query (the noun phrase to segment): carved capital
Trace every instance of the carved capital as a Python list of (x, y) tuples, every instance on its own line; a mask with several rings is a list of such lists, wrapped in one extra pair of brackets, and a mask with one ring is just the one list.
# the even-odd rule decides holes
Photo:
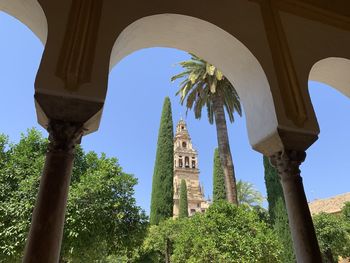
[(84, 129), (83, 128), (83, 124), (79, 123), (66, 122), (62, 121), (54, 120), (50, 120), (50, 122), (47, 129), (49, 133), (49, 141), (48, 152), (62, 152), (73, 153), (75, 145), (79, 143), (83, 134)]
[(271, 163), (277, 170), (282, 181), (283, 180), (294, 179), (299, 177), (301, 172), (299, 168), (301, 164), (305, 159), (306, 155), (305, 151), (287, 150), (283, 151), (281, 151), (274, 154), (270, 157), (270, 161)]

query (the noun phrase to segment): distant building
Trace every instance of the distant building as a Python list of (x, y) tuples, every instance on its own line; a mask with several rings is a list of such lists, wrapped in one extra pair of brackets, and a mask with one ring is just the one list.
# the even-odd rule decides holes
[(335, 214), (339, 214), (341, 211), (343, 207), (346, 202), (350, 202), (350, 192), (338, 195), (328, 198), (324, 199), (320, 199), (309, 202), (309, 208), (312, 215), (318, 214), (322, 212), (326, 213)]
[[(318, 199), (311, 202), (309, 202), (309, 206), (310, 212), (313, 216), (320, 213), (336, 214), (340, 214), (342, 209), (344, 206), (346, 202), (350, 202), (350, 192), (338, 195), (328, 198), (322, 199)], [(339, 263), (346, 263), (350, 262), (350, 258), (343, 258), (339, 257), (338, 262)]]
[(188, 132), (187, 127), (185, 121), (181, 119), (178, 123), (176, 128), (176, 132), (174, 140), (174, 199), (173, 216), (178, 218), (179, 210), (180, 188), (181, 180), (185, 179), (187, 187), (188, 208), (188, 212), (190, 216), (198, 212), (200, 213), (205, 212), (209, 205), (209, 203), (204, 197), (204, 189), (202, 185), (200, 185), (199, 178), (198, 160), (198, 156), (197, 152), (193, 147), (190, 136)]

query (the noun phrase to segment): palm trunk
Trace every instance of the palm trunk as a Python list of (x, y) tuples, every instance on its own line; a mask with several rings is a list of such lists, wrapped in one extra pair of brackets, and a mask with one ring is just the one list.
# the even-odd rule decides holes
[(225, 116), (224, 109), (224, 105), (222, 99), (218, 96), (214, 96), (213, 101), (213, 112), (214, 112), (217, 135), (219, 154), (221, 163), (223, 168), (225, 180), (226, 194), (228, 202), (238, 205), (237, 195), (236, 180), (234, 171), (234, 167), (231, 154), (229, 143), (228, 134)]

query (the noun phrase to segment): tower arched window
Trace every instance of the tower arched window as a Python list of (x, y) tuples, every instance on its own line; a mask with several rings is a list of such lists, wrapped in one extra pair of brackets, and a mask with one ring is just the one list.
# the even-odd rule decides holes
[(189, 158), (187, 155), (185, 158), (185, 167), (188, 168), (189, 166)]
[(178, 159), (179, 167), (183, 167), (183, 161), (181, 157)]
[(194, 160), (192, 160), (192, 168), (196, 168), (196, 161)]
[(187, 143), (186, 142), (182, 142), (182, 147), (185, 148), (187, 147)]

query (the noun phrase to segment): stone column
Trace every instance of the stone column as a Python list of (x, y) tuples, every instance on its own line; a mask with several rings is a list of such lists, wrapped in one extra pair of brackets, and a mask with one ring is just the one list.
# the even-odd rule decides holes
[(270, 160), (273, 166), (275, 166), (280, 177), (285, 199), (289, 222), (293, 241), (294, 251), (298, 262), (307, 263), (321, 263), (322, 261), (320, 251), (306, 197), (299, 168), (300, 164), (305, 160), (306, 154), (304, 151), (286, 150), (283, 152), (279, 152), (271, 156)]
[(48, 128), (49, 136), (49, 144), (45, 164), (40, 183), (39, 192), (33, 214), (32, 221), (28, 238), (26, 245), (23, 262), (26, 263), (57, 263), (59, 260), (61, 243), (63, 232), (65, 214), (67, 198), (74, 158), (74, 150), (75, 146), (81, 139), (83, 129), (81, 124), (58, 121), (51, 121)]

